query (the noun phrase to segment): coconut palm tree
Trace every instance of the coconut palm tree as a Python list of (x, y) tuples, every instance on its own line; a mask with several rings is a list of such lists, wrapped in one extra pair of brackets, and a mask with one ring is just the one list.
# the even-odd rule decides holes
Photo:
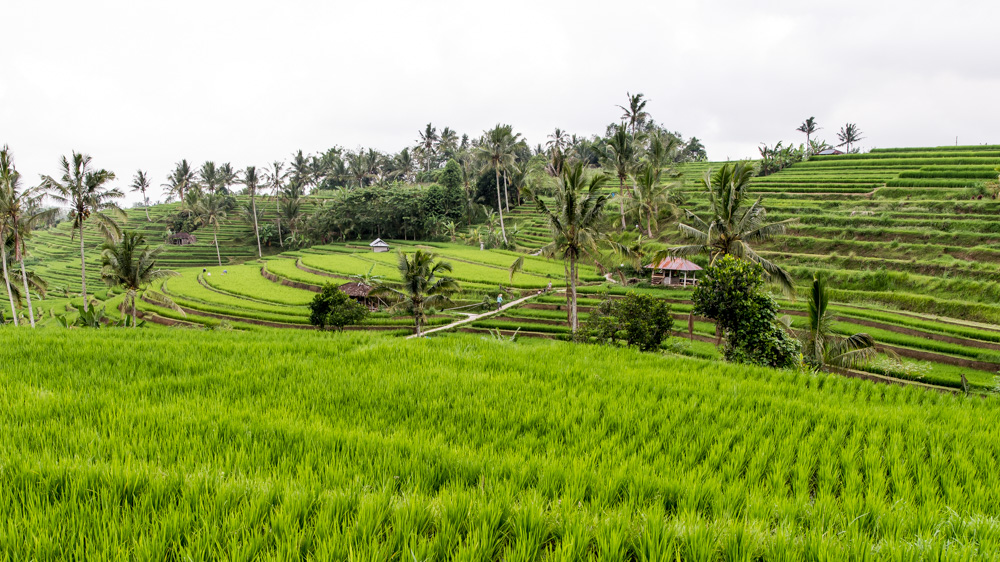
[(567, 276), (570, 288), (569, 296), (570, 324), (574, 334), (578, 328), (577, 299), (578, 260), (584, 255), (597, 256), (597, 243), (602, 227), (603, 212), (608, 196), (600, 193), (608, 178), (606, 174), (596, 174), (587, 179), (582, 161), (565, 169), (557, 184), (553, 203), (551, 207), (529, 189), (526, 194), (534, 200), (538, 209), (546, 219), (554, 240), (542, 249), (542, 254), (559, 257), (568, 262)]
[(669, 255), (682, 256), (704, 253), (710, 254), (712, 263), (721, 256), (730, 255), (760, 264), (771, 279), (776, 282), (787, 292), (793, 292), (792, 279), (785, 270), (756, 253), (749, 244), (766, 241), (785, 232), (788, 225), (798, 220), (793, 218), (765, 225), (766, 211), (760, 197), (750, 203), (747, 188), (754, 174), (754, 166), (749, 163), (741, 162), (727, 165), (714, 172), (708, 170), (701, 182), (708, 195), (712, 214), (708, 219), (702, 219), (689, 210), (685, 210), (685, 216), (691, 224), (682, 223), (678, 225), (681, 234), (687, 238), (694, 240), (694, 244), (670, 248), (665, 253)]
[(195, 210), (198, 222), (200, 226), (213, 226), (213, 241), (217, 251), (217, 257), (219, 266), (221, 266), (221, 255), (217, 239), (218, 231), (222, 221), (227, 218), (227, 212), (223, 196), (214, 193), (210, 193), (201, 198), (198, 202)]
[(290, 163), (290, 177), (292, 182), (297, 182), (304, 190), (313, 182), (312, 167), (308, 158), (304, 155), (301, 149), (294, 154)]
[(514, 162), (513, 152), (510, 148), (511, 142), (511, 126), (498, 124), (493, 129), (485, 131), (479, 146), (476, 151), (485, 164), (483, 171), (493, 169), (496, 177), (497, 205), (499, 213), (501, 230), (505, 245), (508, 244), (503, 216), (503, 201), (501, 197), (500, 183), (501, 171)]
[(180, 201), (184, 201), (187, 191), (196, 185), (195, 174), (186, 159), (182, 159), (182, 161), (175, 163), (175, 169), (168, 175), (167, 182), (161, 186), (167, 188), (168, 197), (176, 196)]
[[(164, 250), (164, 245), (151, 249), (145, 242), (144, 237), (139, 233), (126, 231), (119, 242), (105, 242), (102, 247), (102, 260), (101, 279), (110, 287), (119, 287), (125, 290), (124, 306), (131, 309), (132, 327), (136, 327), (136, 301), (139, 292), (149, 285), (154, 280), (169, 276), (176, 276), (176, 272), (156, 268), (156, 260)], [(169, 306), (172, 302), (167, 299), (163, 302)], [(207, 197), (217, 197), (211, 194)]]
[(841, 142), (836, 146), (842, 146), (846, 145), (846, 151), (849, 155), (851, 152), (851, 145), (859, 142), (865, 138), (861, 136), (863, 134), (856, 124), (848, 123), (842, 127), (838, 133), (838, 138)]
[(256, 166), (248, 166), (239, 180), (245, 187), (250, 199), (251, 212), (253, 219), (253, 224), (255, 236), (258, 248), (258, 255), (262, 258), (262, 250), (260, 241), (258, 221), (258, 215), (255, 200), (260, 179), (256, 171)]
[(671, 206), (673, 202), (671, 196), (670, 185), (661, 183), (661, 172), (651, 163), (643, 168), (634, 178), (636, 186), (633, 196), (630, 200), (630, 210), (635, 212), (640, 221), (645, 219), (648, 238), (653, 238), (653, 228), (658, 227), (657, 223), (661, 208)]
[(0, 258), (6, 291), (8, 295), (14, 325), (18, 326), (18, 319), (15, 306), (14, 290), (11, 284), (8, 269), (7, 249), (8, 241), (8, 234), (11, 229), (11, 225), (8, 216), (7, 209), (12, 206), (17, 184), (19, 180), (19, 174), (14, 167), (9, 148), (5, 145), (0, 151)]
[(121, 228), (116, 219), (124, 220), (126, 216), (114, 201), (123, 197), (123, 193), (116, 188), (110, 189), (105, 185), (116, 177), (113, 172), (102, 169), (94, 170), (91, 166), (92, 159), (89, 155), (73, 152), (70, 160), (63, 156), (60, 163), (62, 174), (61, 179), (57, 180), (50, 176), (43, 176), (43, 185), (53, 199), (70, 207), (69, 217), (73, 224), (73, 237), (79, 231), (80, 243), (81, 273), (81, 293), (84, 301), (83, 309), (86, 313), (88, 308), (86, 284), (84, 225), (88, 219), (95, 222), (100, 233), (108, 240), (116, 240), (121, 234)]
[(399, 253), (397, 268), (402, 278), (402, 285), (388, 284), (380, 284), (371, 292), (375, 296), (385, 296), (398, 301), (396, 307), (407, 311), (414, 316), (417, 336), (421, 336), (421, 329), (426, 320), (426, 309), (449, 303), (449, 296), (460, 290), (459, 284), (454, 279), (443, 274), (451, 272), (452, 268), (450, 262), (436, 261), (436, 254), (418, 250), (412, 254)]
[(619, 182), (619, 200), (622, 232), (626, 229), (624, 195), (625, 181), (633, 167), (636, 156), (635, 143), (624, 125), (617, 125), (612, 135), (607, 139), (606, 146), (605, 160), (615, 172)]
[(434, 155), (434, 148), (436, 144), (440, 139), (436, 129), (431, 123), (428, 123), (423, 131), (418, 132), (419, 136), (418, 146), (424, 159), (425, 167), (425, 171), (430, 171), (430, 165)]
[(821, 368), (827, 365), (845, 368), (853, 368), (867, 362), (876, 355), (876, 343), (868, 333), (860, 333), (845, 337), (835, 335), (832, 328), (834, 320), (832, 313), (828, 309), (828, 300), (826, 278), (817, 272), (814, 276), (808, 303), (808, 329), (802, 334), (803, 354), (806, 361)]
[(645, 123), (646, 119), (648, 118), (648, 114), (644, 109), (647, 103), (642, 92), (634, 95), (627, 92), (628, 102), (628, 106), (616, 106), (624, 111), (622, 118), (623, 123), (627, 122), (631, 130), (631, 134), (634, 140), (636, 133), (637, 127)]
[[(0, 231), (5, 231), (10, 235), (3, 234), (0, 238), (5, 245), (9, 242), (12, 252), (12, 261), (20, 264), (20, 276), (23, 287), (23, 295), (27, 302), (29, 317), (32, 329), (35, 325), (31, 294), (29, 288), (33, 275), (28, 272), (25, 265), (25, 257), (27, 253), (26, 242), (38, 222), (43, 221), (58, 212), (57, 208), (37, 211), (45, 192), (41, 186), (20, 190), (20, 175), (14, 168), (8, 152), (0, 158), (5, 161), (0, 164), (0, 216), (0, 224), (7, 228), (0, 227)], [(44, 297), (45, 287), (43, 282), (34, 283)], [(6, 260), (6, 246), (0, 257)]]
[(208, 193), (215, 194), (221, 186), (222, 178), (219, 169), (213, 161), (206, 161), (199, 170), (198, 175), (199, 181), (203, 189), (207, 190)]
[(281, 224), (279, 195), (284, 186), (284, 183), (288, 176), (288, 171), (284, 170), (284, 162), (274, 161), (269, 169), (265, 174), (267, 186), (271, 188), (275, 201), (275, 209), (278, 214), (277, 223), (277, 230), (279, 241), (279, 245), (283, 247), (283, 239), (281, 231)]
[(445, 159), (451, 158), (458, 147), (459, 138), (456, 132), (449, 127), (444, 127), (441, 132), (439, 139), (436, 146), (437, 152), (440, 155)]
[(807, 145), (807, 154), (811, 154), (811, 135), (821, 129), (817, 124), (814, 117), (811, 116), (802, 123), (796, 130), (806, 134), (807, 138), (806, 147)]
[(149, 180), (145, 172), (141, 170), (138, 170), (133, 178), (132, 183), (130, 186), (132, 192), (140, 192), (143, 198), (143, 204), (148, 223), (152, 221), (148, 212), (148, 201), (147, 192), (150, 186)]
[(219, 166), (217, 173), (220, 190), (225, 194), (229, 194), (231, 192), (230, 188), (239, 182), (239, 175), (238, 171), (234, 170), (230, 163), (227, 162)]

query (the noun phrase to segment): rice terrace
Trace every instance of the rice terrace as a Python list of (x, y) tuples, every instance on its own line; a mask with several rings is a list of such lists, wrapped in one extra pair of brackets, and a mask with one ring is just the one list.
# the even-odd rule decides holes
[[(109, 121), (65, 137), (43, 117), (54, 99), (0, 91), (5, 103), (33, 116), (45, 134), (25, 134), (22, 118), (0, 108), (0, 560), (729, 561), (1000, 560), (1000, 145), (941, 136), (943, 117), (927, 120), (934, 137), (889, 129), (909, 102), (879, 97), (894, 84), (880, 77), (865, 103), (824, 89), (735, 114), (695, 82), (710, 75), (672, 67), (701, 99), (650, 77), (649, 94), (624, 91), (627, 75), (596, 82), (593, 92), (547, 102), (543, 113), (517, 109), (523, 88), (555, 97), (554, 67), (527, 65), (517, 87), (486, 74), (500, 95), (474, 84), (477, 70), (462, 68), (462, 86), (435, 77), (433, 100), (408, 70), (389, 81), (343, 62), (367, 79), (333, 94), (327, 77), (244, 74), (222, 103), (218, 73), (195, 91), (177, 83), (176, 103), (192, 112), (183, 119), (154, 91), (104, 92), (118, 103), (79, 118)], [(238, 22), (262, 32), (267, 19), (301, 52), (325, 52), (317, 20), (256, 13)], [(206, 38), (206, 54), (240, 65), (292, 47), (238, 43), (228, 27), (226, 49)], [(153, 52), (172, 17), (144, 8), (151, 44), (130, 38), (158, 72), (171, 66)], [(275, 109), (284, 110), (260, 119), (258, 136), (237, 123), (235, 108)], [(345, 119), (343, 106), (361, 114), (358, 88), (387, 106)], [(546, 124), (570, 112), (585, 113), (571, 131)], [(412, 68), (440, 73), (436, 46)], [(97, 61), (104, 70), (126, 68), (129, 52)], [(833, 15), (815, 32), (828, 39), (843, 23)], [(102, 140), (142, 122), (150, 134)], [(427, 122), (426, 114), (453, 116), (457, 128)], [(278, 150), (294, 135), (312, 149)], [(290, 66), (323, 68), (311, 54)], [(203, 56), (171, 45), (189, 63)], [(204, 116), (216, 131), (209, 135), (192, 115)], [(503, 15), (480, 30), (498, 34)], [(591, 28), (619, 40), (623, 31)]]

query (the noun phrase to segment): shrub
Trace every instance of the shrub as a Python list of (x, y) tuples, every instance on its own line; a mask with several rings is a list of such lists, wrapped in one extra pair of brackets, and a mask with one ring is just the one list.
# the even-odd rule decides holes
[(663, 341), (670, 335), (673, 325), (673, 319), (670, 313), (670, 305), (649, 295), (635, 293), (630, 291), (623, 299), (612, 299), (605, 297), (596, 310), (592, 312), (581, 333), (581, 338), (594, 339), (601, 344), (614, 344), (623, 343), (627, 346), (636, 347), (642, 351), (652, 351), (658, 349)]
[(801, 344), (776, 324), (776, 315), (779, 308), (775, 300), (763, 291), (763, 269), (757, 264), (726, 255), (704, 271), (704, 275), (692, 295), (694, 305), (692, 313), (714, 319), (725, 337), (723, 354), (727, 361), (739, 363), (748, 363), (781, 368), (795, 367)]
[(368, 315), (368, 310), (363, 306), (352, 299), (348, 295), (332, 284), (326, 284), (321, 293), (317, 294), (309, 305), (310, 311), (310, 323), (322, 329), (328, 326), (333, 327), (339, 330), (348, 325), (360, 323)]

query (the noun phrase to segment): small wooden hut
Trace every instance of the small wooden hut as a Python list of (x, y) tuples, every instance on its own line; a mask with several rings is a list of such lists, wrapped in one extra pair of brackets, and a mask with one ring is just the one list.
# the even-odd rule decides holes
[(674, 257), (672, 258), (667, 258), (656, 264), (649, 264), (644, 267), (653, 270), (651, 280), (652, 284), (656, 285), (660, 284), (665, 285), (693, 285), (697, 283), (696, 272), (702, 270), (700, 266), (688, 260), (681, 258)]
[(370, 247), (372, 248), (373, 252), (379, 253), (380, 252), (389, 252), (389, 245), (380, 238), (377, 238), (376, 240), (370, 243)]
[(373, 287), (364, 283), (356, 282), (350, 282), (340, 285), (338, 288), (353, 299), (364, 305), (370, 309), (374, 309), (378, 303), (377, 299), (370, 299), (369, 295)]
[(196, 243), (197, 239), (194, 235), (185, 232), (181, 232), (168, 236), (168, 243), (172, 245), (190, 245)]

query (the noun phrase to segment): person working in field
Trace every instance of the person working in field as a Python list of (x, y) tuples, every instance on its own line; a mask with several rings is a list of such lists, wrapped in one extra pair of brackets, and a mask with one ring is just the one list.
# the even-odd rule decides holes
[(498, 312), (501, 308), (503, 303), (503, 299), (502, 294), (498, 294), (496, 299), (497, 305)]

